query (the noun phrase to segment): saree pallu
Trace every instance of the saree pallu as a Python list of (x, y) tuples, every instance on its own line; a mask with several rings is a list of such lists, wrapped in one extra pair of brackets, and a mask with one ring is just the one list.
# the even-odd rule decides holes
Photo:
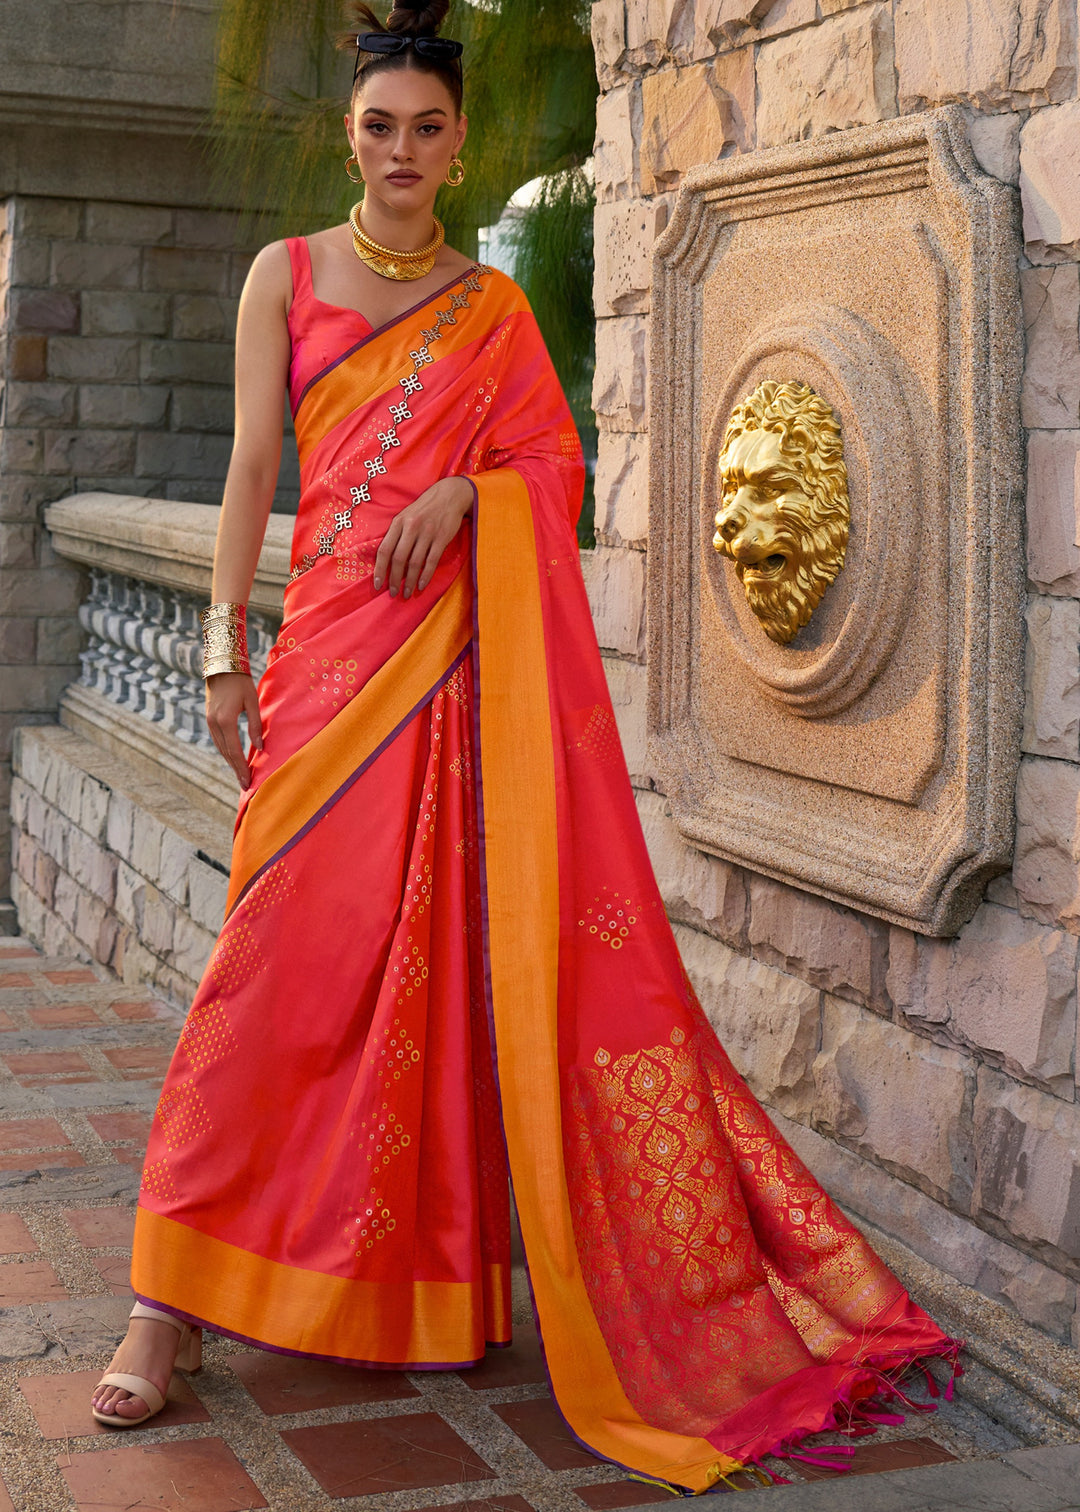
[[(707, 1491), (733, 1470), (853, 1418), (919, 1357), (956, 1352), (808, 1173), (737, 1075), (706, 1020), (680, 962), (639, 826), (583, 586), (574, 527), (583, 479), (577, 436), (527, 303), (510, 279), (480, 266), (405, 316), (347, 348), (293, 396), (304, 483), (284, 625), (260, 690), (265, 736), (238, 819), (227, 920), (176, 1051), (153, 1128), (136, 1230), (133, 1287), (142, 1300), (266, 1347), (359, 1363), (423, 1368), (468, 1363), (509, 1338), (507, 1166), (553, 1393), (571, 1432), (597, 1455), (685, 1492)], [(428, 589), (406, 601), (371, 591), (373, 557), (390, 519), (438, 476), (471, 477), (475, 507)]]

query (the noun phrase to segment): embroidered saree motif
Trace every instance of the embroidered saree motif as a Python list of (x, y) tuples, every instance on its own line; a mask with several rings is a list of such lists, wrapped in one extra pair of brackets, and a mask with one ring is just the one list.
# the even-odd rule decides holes
[[(154, 1122), (136, 1228), (132, 1282), (141, 1299), (269, 1348), (363, 1364), (433, 1367), (467, 1363), (510, 1336), (507, 1173), (509, 1168), (553, 1393), (571, 1432), (598, 1455), (656, 1482), (694, 1493), (841, 1420), (922, 1355), (955, 1353), (781, 1138), (718, 1046), (680, 962), (637, 819), (584, 590), (574, 529), (584, 473), (571, 419), (524, 296), (503, 274), (482, 269), (344, 352), (294, 391), (303, 487), (284, 624), (259, 691), (265, 738), (238, 816), (226, 923), (177, 1049)], [(369, 565), (393, 516), (435, 478), (471, 476), (477, 505), (425, 591), (405, 601), (371, 591)]]

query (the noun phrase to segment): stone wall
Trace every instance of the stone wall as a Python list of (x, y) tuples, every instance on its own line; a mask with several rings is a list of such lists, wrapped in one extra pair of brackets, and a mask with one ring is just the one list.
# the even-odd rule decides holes
[[(1080, 1102), (1077, 1095), (1077, 951), (1080, 932), (1080, 137), (1076, 4), (1058, 0), (600, 0), (592, 8), (601, 89), (596, 146), (598, 545), (588, 569), (594, 616), (655, 866), (694, 983), (734, 1058), (790, 1138), (838, 1196), (929, 1260), (1006, 1304), (1054, 1336), (1080, 1345)], [(1028, 447), (1027, 695), (1014, 868), (991, 884), (976, 915), (954, 940), (927, 939), (749, 872), (688, 846), (677, 833), (649, 767), (646, 727), (644, 556), (648, 548), (648, 385), (664, 378), (647, 370), (652, 242), (668, 219), (681, 178), (692, 165), (952, 102), (968, 109), (973, 146), (984, 170), (1021, 190), (1025, 248), (1020, 271), (1027, 341), (1023, 405)]]

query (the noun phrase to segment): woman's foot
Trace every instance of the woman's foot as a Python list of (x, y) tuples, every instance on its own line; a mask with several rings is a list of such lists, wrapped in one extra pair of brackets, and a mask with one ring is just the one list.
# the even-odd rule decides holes
[[(179, 1328), (168, 1323), (142, 1318), (131, 1318), (126, 1336), (120, 1344), (106, 1373), (126, 1373), (143, 1377), (156, 1386), (164, 1397), (167, 1393), (181, 1339)], [(99, 1412), (124, 1418), (143, 1418), (148, 1412), (148, 1403), (121, 1387), (102, 1385), (96, 1387), (92, 1397), (92, 1406)]]

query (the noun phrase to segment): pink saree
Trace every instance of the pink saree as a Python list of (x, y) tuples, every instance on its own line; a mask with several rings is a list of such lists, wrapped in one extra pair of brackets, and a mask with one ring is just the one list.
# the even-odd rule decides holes
[[(480, 266), (379, 331), (348, 311), (318, 317), (302, 245), (294, 242), (294, 408), (304, 482), (283, 626), (259, 692), (266, 739), (237, 823), (227, 920), (185, 1025), (154, 1121), (137, 1221), (132, 1284), (142, 1300), (267, 1348), (373, 1366), (458, 1367), (509, 1341), (509, 1170), (553, 1394), (572, 1432), (596, 1454), (686, 1493), (716, 1488), (733, 1470), (860, 1416), (918, 1357), (956, 1353), (788, 1148), (718, 1045), (681, 966), (640, 830), (582, 584), (574, 527), (584, 476), (576, 432), (525, 298), (507, 277)], [(476, 506), (426, 591), (405, 602), (371, 590), (374, 555), (392, 516), (439, 476), (471, 477)]]

